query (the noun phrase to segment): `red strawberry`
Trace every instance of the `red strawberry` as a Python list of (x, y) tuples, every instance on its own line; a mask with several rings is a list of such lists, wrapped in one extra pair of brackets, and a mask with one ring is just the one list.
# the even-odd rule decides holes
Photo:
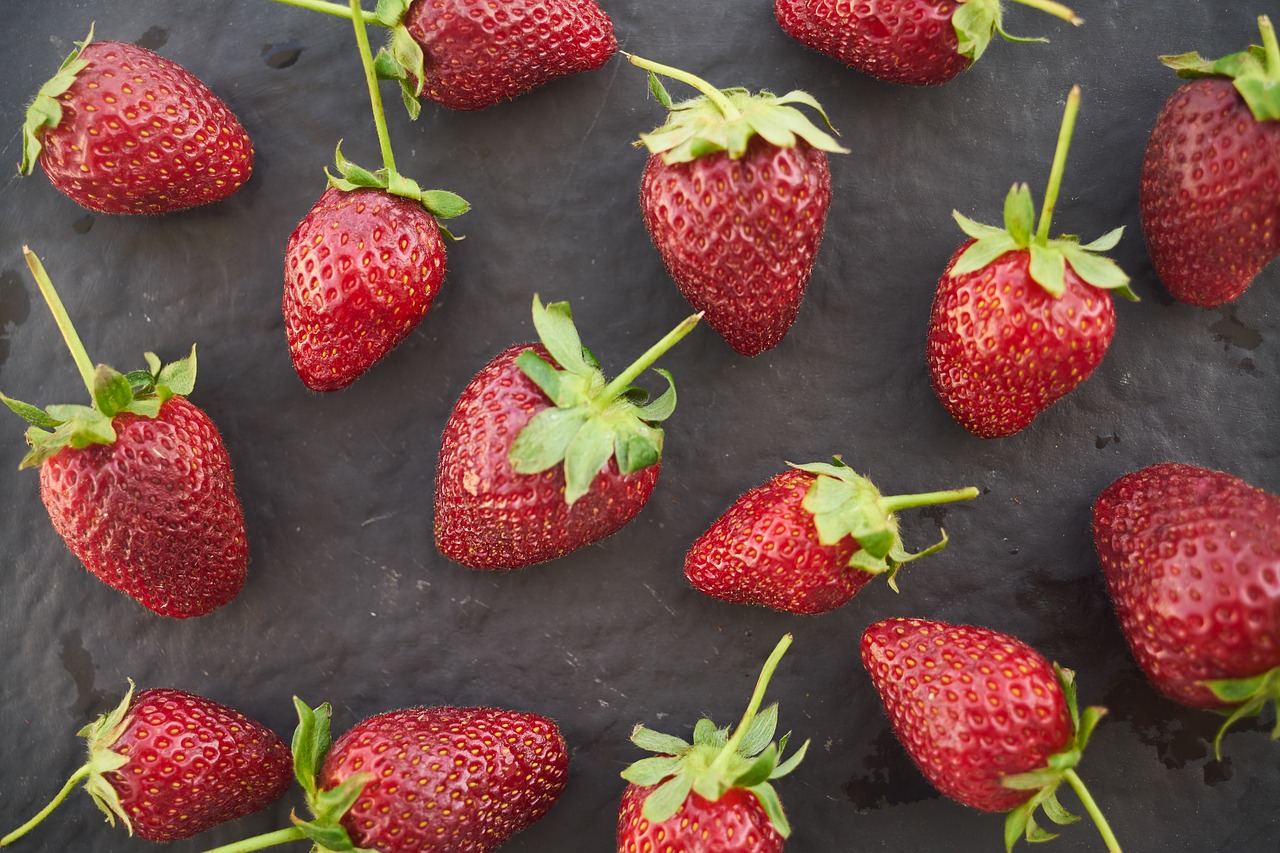
[(242, 509), (237, 497), (229, 456), (211, 419), (184, 398), (193, 388), (196, 370), (195, 347), (189, 357), (164, 367), (153, 353), (146, 353), (148, 368), (123, 375), (103, 364), (94, 369), (39, 260), (24, 247), (27, 261), (62, 330), (94, 404), (51, 406), (44, 410), (0, 395), (9, 408), (32, 424), (26, 436), (32, 447), (21, 467), (40, 466), (41, 495), (54, 527), (90, 572), (159, 614), (179, 618), (204, 615), (234, 598), (245, 581), (248, 552)]
[(1111, 298), (1103, 291), (1109, 289), (1128, 299), (1137, 299), (1128, 287), (1128, 277), (1110, 260), (1093, 253), (1113, 248), (1124, 229), (1119, 227), (1086, 246), (1069, 236), (1050, 240), (1048, 235), (1079, 100), (1078, 86), (1070, 93), (1038, 231), (1031, 196), (1026, 185), (1014, 186), (1005, 201), (1004, 230), (975, 222), (955, 211), (954, 216), (963, 231), (973, 238), (956, 250), (939, 282), (928, 329), (927, 360), (934, 391), (950, 414), (969, 431), (982, 438), (1006, 437), (1026, 428), (1038, 414), (1084, 381), (1102, 360), (1114, 334), (1115, 316)]
[(1280, 48), (1269, 18), (1259, 17), (1264, 46), (1211, 62), (1194, 53), (1160, 58), (1182, 76), (1200, 78), (1179, 88), (1164, 106), (1152, 132), (1143, 163), (1140, 190), (1141, 223), (1155, 272), (1176, 300), (1205, 307), (1219, 306), (1239, 297), (1262, 268), (1280, 253)]
[(895, 576), (904, 563), (941, 550), (948, 540), (944, 531), (940, 542), (915, 555), (903, 549), (895, 513), (905, 508), (977, 497), (977, 488), (918, 495), (883, 497), (870, 481), (854, 473), (837, 457), (832, 464), (795, 465), (741, 496), (690, 548), (685, 557), (685, 574), (691, 584), (705, 594), (731, 602), (761, 605), (800, 614), (819, 614), (843, 606), (877, 574), (885, 574), (896, 590)]
[(203, 83), (183, 67), (144, 48), (114, 41), (92, 42), (93, 31), (65, 61), (55, 76), (42, 86), (27, 113), (20, 172), (27, 175), (38, 161), (54, 187), (85, 208), (104, 213), (150, 214), (171, 212), (218, 201), (233, 193), (251, 176), (254, 152), (248, 136), (230, 109)]
[(1010, 850), (1020, 835), (1033, 842), (1053, 838), (1036, 824), (1033, 812), (1042, 804), (1049, 819), (1061, 824), (1077, 820), (1057, 802), (1056, 789), (1065, 780), (1076, 792), (1112, 851), (1119, 851), (1118, 843), (1074, 769), (1104, 709), (1092, 707), (1078, 714), (1072, 673), (1048, 662), (1032, 648), (1013, 637), (986, 628), (899, 617), (870, 625), (861, 637), (862, 660), (881, 699), (897, 737), (929, 782), (945, 795), (971, 808), (1009, 813), (1005, 830), (1006, 847)]
[(1228, 725), (1280, 698), (1280, 498), (1229, 474), (1176, 463), (1154, 465), (1120, 477), (1099, 495), (1093, 510), (1094, 539), (1120, 625), (1137, 662), (1157, 689), (1172, 699), (1190, 707), (1234, 710)]
[(443, 432), (435, 490), (435, 542), (444, 556), (475, 569), (511, 569), (549, 560), (611, 535), (633, 518), (647, 502), (659, 475), (663, 433), (658, 424), (672, 414), (676, 400), (671, 375), (659, 369), (671, 388), (644, 407), (644, 392), (629, 383), (696, 325), (697, 317), (688, 318), (609, 384), (578, 337), (567, 302), (543, 307), (535, 295), (532, 316), (543, 345), (520, 343), (501, 352), (463, 389)]
[[(840, 0), (775, 0), (775, 16), (783, 30), (798, 41), (876, 78), (890, 82), (913, 85), (935, 85), (949, 81), (982, 56), (994, 34), (1015, 41), (1044, 41), (1011, 37), (1002, 27), (1003, 8), (1000, 0), (860, 0), (857, 4)], [(1014, 0), (1080, 26), (1082, 22), (1070, 9), (1051, 0)]]
[(176, 689), (148, 689), (135, 694), (131, 681), (128, 693), (114, 710), (79, 731), (88, 741), (89, 759), (41, 814), (0, 840), (1, 847), (25, 835), (68, 795), (78, 781), (85, 780), (85, 788), (113, 826), (118, 818), (130, 834), (149, 841), (162, 842), (188, 838), (219, 824), (259, 811), (281, 797), (290, 786), (292, 763), (288, 747), (274, 732), (239, 712), (211, 700)]
[[(670, 113), (664, 126), (640, 139), (650, 152), (642, 179), (640, 203), (646, 225), (668, 271), (686, 299), (737, 352), (751, 356), (778, 345), (795, 320), (814, 265), (831, 197), (830, 173), (826, 152), (846, 152), (832, 137), (812, 124), (793, 104), (809, 105), (827, 118), (814, 98), (798, 90), (780, 98), (766, 91), (753, 96), (743, 89), (718, 90), (702, 79), (673, 68), (630, 56), (631, 63), (650, 71), (650, 88)], [(672, 77), (701, 90), (704, 96), (674, 105), (655, 74)]]
[(780, 760), (790, 736), (773, 743), (777, 722), (777, 703), (759, 711), (767, 684), (793, 637), (785, 634), (765, 664), (746, 712), (732, 734), (705, 717), (695, 725), (692, 743), (639, 726), (632, 732), (631, 742), (658, 755), (632, 763), (621, 775), (630, 783), (622, 796), (617, 833), (617, 853), (779, 853), (792, 830), (771, 780), (785, 776), (800, 764), (808, 747), (808, 740), (785, 761)]

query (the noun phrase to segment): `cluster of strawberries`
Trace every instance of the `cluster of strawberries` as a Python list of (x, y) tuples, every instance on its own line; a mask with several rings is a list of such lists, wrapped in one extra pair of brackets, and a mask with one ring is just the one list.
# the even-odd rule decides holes
[[(675, 383), (653, 400), (634, 381), (703, 319), (737, 352), (752, 356), (779, 344), (795, 320), (818, 249), (832, 192), (827, 154), (845, 150), (797, 107), (825, 114), (812, 96), (718, 88), (683, 70), (630, 55), (669, 114), (665, 125), (640, 137), (650, 153), (641, 182), (642, 216), (672, 277), (696, 312), (610, 381), (580, 338), (566, 303), (532, 302), (538, 341), (502, 350), (463, 390), (444, 429), (435, 490), (435, 541), (443, 555), (473, 569), (514, 569), (556, 558), (615, 533), (642, 509), (656, 486)], [(482, 708), (419, 708), (376, 715), (330, 743), (328, 707), (296, 702), (300, 721), (291, 747), (262, 725), (216, 702), (172, 689), (131, 690), (118, 707), (84, 729), (91, 757), (47, 809), (0, 841), (17, 841), (81, 780), (109, 818), (148, 840), (181, 839), (271, 804), (297, 778), (313, 814), (276, 833), (220, 848), (228, 853), (309, 838), (322, 850), (490, 851), (549, 811), (565, 785), (569, 752), (555, 722), (533, 714)], [(593, 0), (518, 0), (502, 4), (384, 0), (374, 12), (319, 0), (279, 0), (352, 20), (365, 70), (384, 164), (371, 171), (336, 155), (337, 176), (288, 240), (282, 308), (294, 369), (313, 391), (346, 388), (420, 323), (444, 280), (448, 232), (439, 221), (466, 212), (467, 202), (445, 190), (425, 190), (396, 170), (377, 81), (397, 79), (412, 117), (424, 97), (451, 110), (479, 110), (564, 75), (601, 68), (618, 50), (611, 22)], [(245, 580), (248, 546), (230, 461), (214, 424), (191, 402), (196, 356), (124, 373), (91, 362), (38, 257), (25, 257), (76, 362), (92, 404), (39, 407), (2, 397), (31, 426), (25, 466), (39, 467), (41, 494), (55, 528), (89, 571), (157, 613), (176, 618), (204, 615), (234, 599)], [(1280, 698), (1280, 499), (1227, 474), (1169, 462), (1122, 476), (1096, 499), (1093, 536), (1120, 623), (1139, 664), (1161, 692), (1191, 707), (1229, 710), (1228, 725)], [(1121, 228), (1088, 243), (1049, 233), (1080, 95), (1071, 91), (1040, 217), (1024, 184), (1009, 191), (1002, 229), (954, 215), (967, 237), (940, 276), (925, 353), (936, 395), (958, 423), (979, 437), (1011, 436), (1087, 378), (1102, 360), (1116, 328), (1109, 291), (1133, 299), (1126, 274), (1100, 254), (1117, 245)], [(1014, 638), (985, 628), (890, 618), (865, 630), (861, 656), (900, 740), (932, 784), (974, 808), (1008, 813), (1005, 841), (1048, 839), (1034, 812), (1061, 824), (1075, 819), (1056, 799), (1062, 782), (1074, 789), (1112, 851), (1120, 845), (1074, 770), (1103, 709), (1076, 707), (1073, 675)], [(1259, 18), (1263, 45), (1214, 62), (1189, 54), (1164, 60), (1193, 81), (1175, 92), (1155, 124), (1141, 177), (1142, 226), (1156, 271), (1177, 300), (1209, 307), (1235, 299), (1280, 248), (1280, 47), (1267, 17)], [(185, 69), (136, 45), (93, 41), (91, 35), (34, 98), (24, 133), (24, 172), (39, 163), (55, 187), (86, 208), (107, 213), (164, 213), (224, 199), (251, 176), (253, 145), (229, 108)], [(945, 546), (906, 551), (895, 514), (905, 508), (977, 497), (976, 488), (888, 497), (839, 460), (795, 465), (739, 498), (688, 550), (684, 573), (694, 588), (721, 599), (810, 615), (841, 607), (878, 573), (893, 584), (902, 565)], [(744, 717), (733, 730), (700, 720), (691, 742), (637, 726), (632, 742), (656, 754), (627, 768), (617, 834), (618, 851), (778, 851), (791, 830), (772, 783), (798, 766), (806, 747), (783, 759), (788, 737), (775, 741), (777, 705), (760, 706), (789, 635), (768, 659)], [(1002, 30), (999, 2), (776, 0), (777, 21), (794, 38), (878, 78), (914, 85), (941, 84), (968, 67)], [(674, 103), (659, 76), (691, 85), (699, 96)], [(387, 46), (374, 56), (365, 31), (370, 23), (390, 29)], [(1078, 24), (1070, 11), (1050, 0), (1018, 0)]]

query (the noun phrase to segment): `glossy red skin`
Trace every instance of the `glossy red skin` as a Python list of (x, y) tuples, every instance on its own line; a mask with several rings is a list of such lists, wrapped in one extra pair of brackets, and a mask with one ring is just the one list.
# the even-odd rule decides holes
[(447, 272), (445, 251), (437, 220), (417, 202), (374, 189), (344, 190), (329, 187), (292, 233), (286, 249), (284, 294), (282, 304), (287, 339), (294, 368), (307, 387), (316, 391), (334, 391), (347, 387), (406, 338), (428, 313)]
[(1175, 300), (1205, 307), (1219, 306), (1239, 297), (1266, 263), (1280, 253), (1280, 120), (1257, 121), (1228, 78), (1203, 78), (1183, 85), (1173, 94), (1158, 117), (1149, 140), (1141, 172), (1140, 195), (1141, 224), (1155, 271)]
[(821, 545), (812, 515), (801, 505), (817, 475), (791, 468), (743, 494), (690, 548), (685, 557), (685, 576), (702, 593), (731, 602), (760, 605), (798, 614), (815, 614), (830, 611), (846, 604), (874, 575), (847, 565), (860, 546), (851, 536), (834, 545)]
[(738, 352), (751, 357), (777, 345), (792, 326), (813, 269), (831, 199), (829, 166), (826, 154), (802, 141), (792, 148), (779, 148), (756, 136), (741, 159), (731, 159), (722, 151), (687, 163), (667, 164), (656, 154), (649, 157), (642, 177), (640, 202), (645, 224), (679, 290), (696, 311), (705, 312), (705, 321)]
[(972, 240), (956, 250), (938, 284), (928, 330), (927, 360), (933, 387), (943, 405), (958, 423), (980, 438), (997, 438), (1012, 435), (1027, 427), (1039, 413), (1083, 382), (1101, 362), (1115, 333), (1115, 313), (1111, 295), (1082, 281), (1067, 263), (1065, 293), (1056, 299), (1029, 277), (1029, 250), (1009, 251), (979, 271), (959, 276), (952, 274), (953, 266)]
[(222, 704), (176, 689), (148, 689), (136, 693), (124, 718), (124, 733), (109, 749), (130, 759), (121, 769), (103, 774), (119, 795), (121, 805), (129, 817), (134, 835), (148, 841), (164, 842), (188, 838), (224, 822), (258, 812), (285, 794), (293, 781), (291, 752), (287, 744), (266, 726)]
[(1192, 707), (1217, 709), (1228, 706), (1197, 682), (1207, 679), (1244, 679), (1280, 667), (1280, 498), (1228, 474), (1176, 463), (1163, 463), (1121, 476), (1099, 495), (1093, 510), (1093, 537), (1121, 628), (1140, 667), (1156, 688), (1173, 700)]
[(617, 853), (781, 853), (785, 841), (774, 828), (758, 798), (746, 789), (732, 788), (716, 801), (708, 801), (692, 791), (675, 815), (660, 823), (652, 824), (642, 816), (643, 801), (658, 787), (628, 784), (620, 804), (617, 838)]
[(369, 718), (335, 740), (318, 777), (321, 789), (331, 789), (355, 773), (369, 773), (374, 776), (341, 821), (357, 847), (375, 849), (381, 853), (487, 853), (507, 841), (512, 835), (542, 818), (553, 806), (566, 785), (569, 759), (566, 744), (554, 721), (537, 715), (496, 709), (443, 707), (400, 710)]
[(550, 363), (556, 364), (542, 344), (516, 344), (500, 353), (474, 377), (461, 394), (447, 422), (442, 438), (435, 491), (435, 543), (444, 556), (475, 569), (514, 569), (553, 559), (614, 534), (643, 508), (657, 483), (661, 463), (622, 476), (613, 458), (597, 477), (588, 492), (570, 506), (563, 500), (566, 484), (562, 465), (535, 475), (517, 474), (507, 456), (518, 433), (535, 414), (551, 406), (551, 401), (514, 362), (523, 351), (532, 349)]
[(160, 214), (220, 201), (238, 189), (251, 175), (255, 157), (250, 139), (233, 113), (206, 85), (181, 66), (142, 47), (111, 41), (91, 42), (80, 54), (89, 64), (58, 99), (64, 113), (57, 127), (39, 132), (43, 146), (38, 161), (54, 187), (87, 209), (110, 214)]
[(559, 77), (600, 68), (618, 50), (612, 22), (594, 0), (506, 0), (500, 4), (479, 0), (417, 0), (407, 12), (403, 23), (424, 52), (423, 96), (453, 110), (478, 110), (518, 96)]
[(912, 85), (936, 85), (949, 81), (972, 64), (972, 60), (958, 53), (958, 38), (951, 18), (961, 3), (945, 0), (775, 0), (775, 15), (783, 30), (799, 41), (858, 70), (888, 82)]
[(944, 795), (973, 808), (998, 812), (1008, 811), (1029, 799), (1034, 792), (1006, 788), (1001, 783), (1002, 777), (1044, 768), (1050, 756), (1069, 746), (1075, 734), (1065, 698), (1052, 665), (1030, 647), (1011, 636), (985, 628), (915, 619), (887, 619), (867, 627), (861, 640), (862, 660), (880, 697), (898, 739), (929, 782)]
[(182, 618), (204, 615), (232, 600), (245, 582), (248, 550), (242, 507), (236, 495), (230, 460), (219, 433), (207, 415), (179, 395), (167, 400), (154, 420), (127, 413), (117, 415), (113, 422), (118, 438), (110, 445), (93, 444), (83, 449), (64, 448), (40, 466), (41, 496), (55, 528), (82, 564), (103, 581), (160, 615)]

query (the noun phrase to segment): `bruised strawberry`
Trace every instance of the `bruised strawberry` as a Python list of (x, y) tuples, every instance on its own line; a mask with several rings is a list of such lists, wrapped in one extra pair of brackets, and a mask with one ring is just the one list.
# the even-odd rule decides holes
[(876, 574), (885, 574), (895, 590), (897, 573), (903, 564), (943, 549), (947, 542), (945, 531), (937, 544), (913, 555), (903, 548), (895, 513), (908, 508), (977, 497), (977, 488), (904, 496), (883, 496), (869, 480), (854, 473), (837, 457), (832, 464), (796, 465), (743, 495), (689, 548), (685, 560), (685, 575), (692, 585), (705, 594), (731, 602), (761, 605), (798, 614), (818, 614), (846, 605)]
[(1211, 62), (1194, 53), (1160, 58), (1183, 77), (1201, 78), (1181, 86), (1166, 103), (1153, 128), (1142, 166), (1140, 189), (1141, 223), (1155, 272), (1177, 301), (1205, 307), (1220, 306), (1239, 297), (1263, 267), (1280, 253), (1280, 48), (1271, 21), (1265, 15), (1258, 18), (1264, 45)]
[(241, 713), (209, 699), (176, 689), (146, 689), (134, 695), (133, 684), (119, 706), (78, 732), (88, 740), (89, 760), (39, 816), (0, 840), (1, 847), (25, 835), (68, 795), (79, 780), (113, 826), (118, 819), (130, 834), (147, 841), (162, 842), (188, 838), (217, 825), (261, 810), (284, 795), (291, 783), (292, 762), (288, 746), (272, 731)]
[(1048, 663), (1040, 654), (1014, 637), (985, 628), (917, 619), (894, 618), (868, 626), (861, 640), (862, 661), (876, 689), (897, 737), (929, 782), (946, 796), (974, 809), (1009, 813), (1004, 831), (1008, 850), (1021, 835), (1031, 842), (1053, 838), (1036, 824), (1033, 812), (1043, 805), (1046, 816), (1060, 825), (1077, 820), (1057, 800), (1056, 790), (1064, 780), (1075, 790), (1112, 852), (1120, 847), (1074, 769), (1104, 709), (1093, 707), (1077, 712), (1073, 673)]
[(629, 383), (693, 328), (699, 318), (689, 317), (607, 385), (597, 362), (582, 345), (566, 302), (543, 306), (535, 295), (532, 316), (542, 344), (517, 344), (501, 352), (472, 379), (456, 402), (444, 430), (437, 469), (434, 529), (437, 548), (448, 558), (476, 569), (512, 569), (550, 560), (611, 535), (632, 519), (646, 504), (658, 479), (664, 431), (657, 425), (673, 414), (676, 398), (671, 374), (658, 370), (670, 386), (663, 395), (642, 407), (646, 394)]
[(225, 199), (251, 177), (254, 155), (249, 137), (233, 113), (205, 84), (179, 65), (144, 48), (113, 41), (93, 42), (93, 30), (40, 90), (27, 112), (20, 172), (27, 175), (38, 161), (54, 187), (89, 210), (113, 214), (160, 214), (185, 209)]
[[(670, 112), (666, 125), (640, 138), (650, 153), (642, 178), (640, 204), (647, 228), (681, 294), (738, 353), (751, 356), (778, 345), (795, 321), (815, 262), (832, 196), (827, 152), (847, 152), (832, 137), (811, 123), (793, 104), (809, 105), (826, 118), (816, 100), (797, 90), (779, 98), (766, 91), (753, 96), (743, 89), (719, 90), (689, 73), (630, 55), (630, 62), (650, 72), (650, 89)], [(703, 92), (703, 96), (674, 105), (656, 74), (680, 80)]]

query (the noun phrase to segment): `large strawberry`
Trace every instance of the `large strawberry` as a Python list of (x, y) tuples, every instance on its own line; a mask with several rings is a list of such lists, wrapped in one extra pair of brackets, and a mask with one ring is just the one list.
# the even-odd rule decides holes
[(698, 316), (688, 318), (609, 383), (594, 358), (582, 345), (566, 302), (543, 306), (535, 295), (532, 316), (542, 344), (516, 344), (499, 353), (463, 390), (443, 431), (435, 490), (435, 542), (444, 556), (475, 569), (511, 569), (549, 560), (611, 535), (633, 518), (646, 504), (658, 480), (664, 432), (658, 425), (672, 414), (677, 399), (671, 374), (658, 370), (670, 385), (666, 393), (644, 406), (645, 392), (630, 383), (695, 326)]
[[(843, 0), (774, 0), (775, 16), (782, 29), (795, 39), (858, 70), (885, 81), (913, 85), (935, 85), (949, 81), (982, 57), (994, 34), (1017, 42), (1044, 41), (1038, 38), (1020, 38), (1009, 35), (1002, 26), (1003, 10), (1002, 0), (860, 0), (856, 3)], [(1052, 0), (1013, 0), (1078, 25), (1083, 23), (1070, 9)]]
[(1166, 103), (1153, 128), (1142, 167), (1140, 190), (1141, 223), (1155, 271), (1176, 300), (1205, 307), (1218, 306), (1238, 298), (1268, 261), (1280, 254), (1280, 47), (1271, 21), (1265, 15), (1258, 18), (1264, 45), (1211, 62), (1194, 53), (1160, 58), (1184, 77), (1201, 78), (1180, 87)]
[(801, 763), (808, 746), (808, 740), (786, 760), (782, 759), (790, 734), (774, 742), (777, 720), (777, 703), (759, 710), (769, 680), (793, 638), (785, 634), (764, 665), (746, 712), (731, 734), (728, 728), (719, 728), (708, 718), (700, 719), (694, 728), (692, 742), (637, 726), (630, 737), (634, 745), (658, 755), (637, 761), (621, 773), (629, 783), (620, 804), (617, 834), (617, 853), (779, 853), (792, 829), (771, 781), (789, 774)]
[(868, 626), (861, 640), (861, 658), (881, 699), (897, 737), (929, 782), (945, 795), (965, 805), (987, 811), (1008, 812), (1004, 839), (1008, 850), (1023, 835), (1029, 841), (1042, 841), (1054, 837), (1038, 826), (1033, 813), (1042, 805), (1046, 816), (1060, 825), (1076, 820), (1057, 800), (1057, 789), (1064, 780), (1075, 791), (1112, 852), (1120, 849), (1107, 823), (1075, 771), (1090, 735), (1106, 709), (1091, 707), (1078, 713), (1072, 672), (1050, 664), (1039, 653), (1014, 637), (987, 628), (897, 617)]
[(950, 414), (969, 431), (982, 438), (1004, 437), (1022, 430), (1047, 407), (1082, 383), (1101, 362), (1115, 332), (1115, 311), (1108, 289), (1128, 299), (1137, 299), (1128, 286), (1128, 277), (1110, 260), (1095, 254), (1113, 248), (1124, 230), (1120, 227), (1084, 246), (1072, 235), (1049, 240), (1049, 231), (1079, 102), (1078, 86), (1069, 95), (1038, 229), (1030, 191), (1025, 184), (1013, 187), (1005, 200), (1003, 229), (974, 222), (956, 211), (953, 215), (963, 231), (972, 238), (955, 252), (938, 284), (928, 329), (927, 360), (934, 391)]
[(689, 548), (685, 560), (685, 575), (693, 586), (706, 594), (731, 602), (761, 605), (800, 614), (818, 614), (843, 606), (877, 574), (885, 574), (895, 590), (895, 576), (902, 564), (941, 550), (948, 540), (944, 531), (940, 542), (914, 555), (903, 548), (895, 513), (908, 508), (977, 497), (977, 488), (903, 496), (883, 496), (869, 480), (855, 473), (836, 456), (833, 463), (797, 464), (744, 494)]
[(132, 682), (122, 703), (78, 732), (88, 741), (89, 761), (73, 774), (59, 794), (34, 818), (0, 840), (0, 847), (12, 843), (29, 832), (59, 805), (81, 781), (112, 826), (118, 819), (131, 835), (156, 843), (187, 838), (224, 822), (257, 812), (281, 797), (290, 786), (292, 763), (288, 746), (266, 726), (224, 705), (181, 690), (153, 688), (135, 694)]
[[(1099, 495), (1093, 509), (1094, 540), (1119, 621), (1136, 661), (1156, 688), (1175, 701), (1192, 707), (1233, 711), (1217, 740), (1229, 725), (1280, 699), (1280, 498), (1227, 473), (1176, 463), (1156, 464), (1120, 477)], [(1280, 738), (1280, 723), (1273, 735)]]
[(208, 87), (183, 67), (147, 49), (114, 41), (93, 42), (93, 31), (66, 59), (55, 76), (41, 87), (26, 114), (20, 172), (27, 175), (38, 161), (54, 187), (85, 208), (104, 213), (144, 214), (167, 213), (217, 201), (231, 194), (251, 177), (254, 155), (250, 139), (233, 113)]
[(56, 320), (92, 398), (92, 405), (52, 405), (43, 410), (0, 395), (8, 406), (32, 425), (26, 436), (32, 448), (21, 467), (40, 467), (41, 496), (54, 526), (74, 554), (94, 575), (159, 614), (179, 618), (204, 615), (233, 599), (245, 581), (248, 551), (242, 508), (235, 491), (230, 460), (219, 433), (209, 417), (183, 397), (193, 389), (196, 372), (195, 347), (189, 357), (163, 367), (154, 353), (146, 353), (147, 368), (122, 374), (105, 365), (93, 366), (40, 261), (24, 246), (27, 262)]
[[(777, 345), (794, 323), (815, 262), (831, 198), (830, 172), (826, 152), (847, 152), (832, 137), (809, 121), (793, 104), (809, 105), (827, 119), (818, 102), (798, 90), (778, 98), (767, 91), (752, 95), (744, 89), (717, 90), (702, 78), (630, 55), (630, 62), (649, 71), (650, 89), (670, 112), (664, 126), (639, 138), (650, 154), (642, 177), (640, 203), (646, 227), (683, 296), (737, 352), (752, 356)], [(656, 76), (660, 74), (688, 83), (704, 95), (675, 105)]]

